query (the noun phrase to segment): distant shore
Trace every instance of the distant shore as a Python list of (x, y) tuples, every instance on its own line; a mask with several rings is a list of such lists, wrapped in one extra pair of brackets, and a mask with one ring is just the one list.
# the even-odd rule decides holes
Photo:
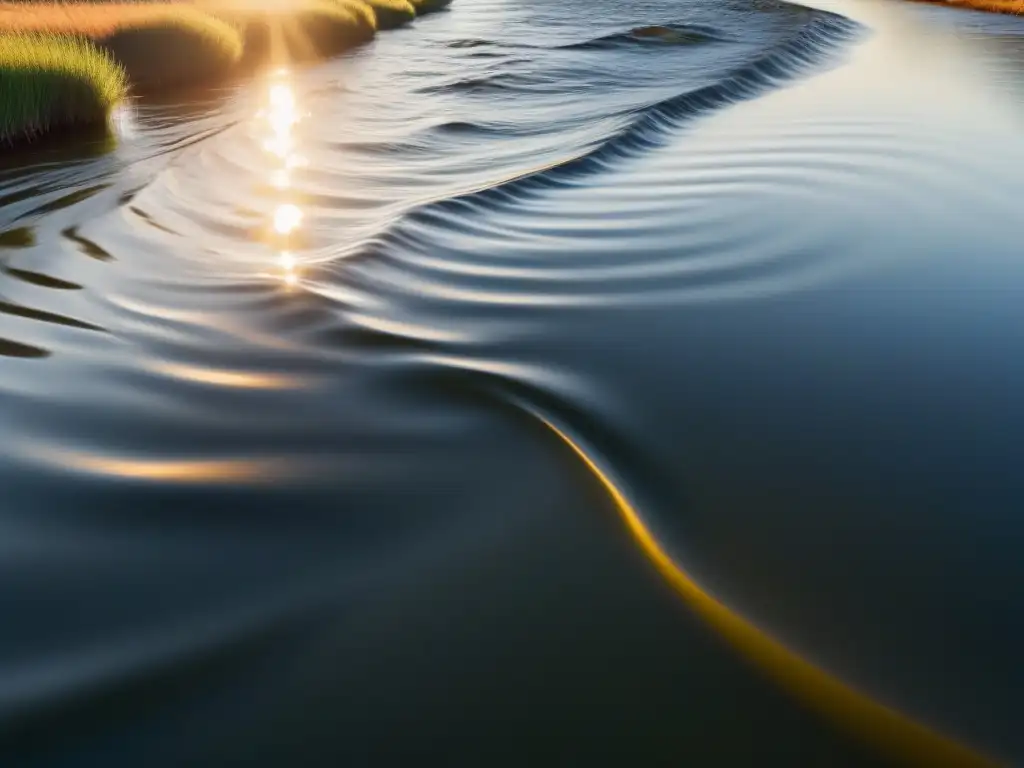
[(1024, 0), (924, 0), (933, 4), (945, 5), (951, 7), (1005, 14), (1021, 15), (1024, 11)]
[(982, 11), (994, 13), (1018, 15), (1024, 14), (1024, 0), (915, 0), (919, 2), (923, 2), (933, 5), (941, 5), (960, 9)]
[(0, 107), (0, 146), (20, 144), (54, 132), (84, 129), (107, 124), (112, 110), (131, 93), (145, 93), (213, 82), (261, 68), (328, 57), (371, 40), (378, 31), (394, 28), (447, 5), (450, 0), (302, 0), (293, 4), (284, 0), (210, 0), (206, 2), (0, 2)]

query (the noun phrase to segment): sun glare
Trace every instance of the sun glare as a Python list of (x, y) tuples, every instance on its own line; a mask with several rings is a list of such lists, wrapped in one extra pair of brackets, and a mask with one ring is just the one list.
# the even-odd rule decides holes
[(267, 106), (261, 113), (265, 118), (270, 128), (270, 135), (264, 142), (264, 146), (267, 151), (283, 159), (287, 158), (293, 146), (292, 129), (299, 119), (294, 92), (290, 84), (286, 82), (272, 82), (269, 87)]
[(284, 190), (290, 186), (290, 177), (287, 169), (280, 169), (273, 172), (271, 178), (272, 184), (275, 188)]
[(293, 91), (288, 83), (273, 83), (270, 88), (269, 97), (271, 109), (276, 112), (281, 111), (294, 111), (295, 103)]
[(301, 222), (303, 215), (301, 210), (296, 206), (292, 204), (282, 204), (275, 209), (274, 218), (274, 230), (278, 233), (284, 235), (289, 234), (295, 230)]
[[(301, 224), (304, 212), (296, 205), (286, 201), (286, 195), (292, 184), (292, 169), (305, 165), (305, 159), (294, 152), (293, 129), (300, 120), (294, 91), (287, 79), (288, 71), (280, 70), (272, 75), (268, 86), (264, 108), (258, 112), (257, 118), (266, 131), (263, 146), (274, 158), (268, 171), (271, 186), (281, 193), (271, 217), (271, 228), (276, 237), (273, 244), (278, 247), (287, 246), (290, 237)], [(282, 250), (276, 256), (280, 279), (290, 289), (298, 284), (297, 260), (290, 250)]]

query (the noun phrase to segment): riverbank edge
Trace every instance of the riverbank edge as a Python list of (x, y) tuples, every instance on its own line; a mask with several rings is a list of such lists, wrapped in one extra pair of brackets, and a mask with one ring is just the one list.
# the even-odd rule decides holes
[(954, 8), (960, 10), (967, 10), (1008, 15), (1024, 15), (1024, 0), (912, 0), (918, 2)]
[[(81, 34), (73, 37), (91, 46), (124, 74), (122, 92), (115, 98), (98, 96), (99, 85), (86, 67), (55, 67), (44, 59), (32, 68), (7, 67), (0, 55), (0, 80), (30, 89), (45, 85), (51, 89), (52, 101), (33, 105), (40, 113), (19, 122), (0, 119), (0, 151), (15, 149), (44, 139), (107, 129), (115, 107), (129, 95), (161, 94), (189, 87), (212, 86), (233, 78), (249, 76), (266, 67), (327, 59), (372, 41), (377, 33), (402, 26), (419, 17), (446, 8), (452, 0), (409, 0), (413, 13), (369, 0), (362, 0), (361, 7), (343, 1), (338, 3), (315, 3), (281, 12), (228, 10), (209, 15), (198, 25), (194, 19), (146, 19), (102, 35)], [(78, 110), (70, 120), (61, 103), (61, 92), (80, 94), (92, 86), (98, 94), (88, 115)], [(44, 31), (25, 33), (0, 31), (0, 43), (26, 37), (52, 41), (54, 47), (70, 36), (64, 33), (49, 34)], [(6, 102), (0, 109), (15, 109)]]

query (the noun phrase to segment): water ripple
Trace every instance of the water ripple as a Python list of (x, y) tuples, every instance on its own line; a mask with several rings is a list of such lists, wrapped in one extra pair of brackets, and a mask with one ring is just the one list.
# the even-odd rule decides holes
[[(0, 453), (2, 607), (25, 618), (0, 644), (0, 749), (105, 759), (109, 734), (135, 728), (126, 755), (159, 731), (161, 764), (192, 764), (196, 741), (167, 736), (165, 715), (218, 720), (245, 737), (222, 736), (226, 759), (259, 752), (265, 738), (329, 746), (330, 765), (350, 762), (364, 729), (338, 726), (353, 699), (369, 724), (411, 713), (409, 744), (433, 743), (426, 711), (484, 718), (480, 739), (507, 716), (479, 702), (526, 685), (521, 711), (555, 719), (598, 703), (615, 723), (593, 722), (572, 749), (598, 748), (607, 729), (651, 763), (692, 743), (719, 750), (776, 747), (783, 761), (843, 765), (847, 749), (733, 657), (739, 649), (782, 687), (896, 756), (971, 764), (983, 758), (938, 734), (943, 730), (1018, 755), (1016, 624), (976, 602), (1015, 608), (1020, 559), (984, 536), (1005, 528), (1018, 483), (1024, 373), (1012, 342), (1024, 279), (1015, 233), (1023, 157), (1011, 39), (952, 41), (888, 4), (821, 0), (840, 12), (749, 0), (716, 3), (477, 0), (419, 21), (343, 58), (165, 102), (140, 99), (118, 116), (119, 146), (101, 140), (0, 160), (0, 402), (7, 439)], [(634, 541), (593, 512), (597, 499), (550, 443), (553, 432), (609, 494)], [(722, 649), (662, 600), (636, 544), (702, 620), (733, 644)], [(194, 708), (163, 697), (178, 676), (193, 702), (218, 689), (211, 681), (254, 649), (245, 685), (229, 683)], [(927, 729), (855, 691), (862, 687), (941, 727)], [(320, 732), (266, 726), (294, 712), (322, 724)], [(625, 463), (578, 437), (614, 434)], [(677, 707), (701, 700), (684, 739)], [(610, 470), (646, 501), (643, 520)], [(751, 620), (707, 595), (733, 594)], [(719, 739), (715, 711), (743, 738)], [(147, 696), (164, 708), (135, 712)]]

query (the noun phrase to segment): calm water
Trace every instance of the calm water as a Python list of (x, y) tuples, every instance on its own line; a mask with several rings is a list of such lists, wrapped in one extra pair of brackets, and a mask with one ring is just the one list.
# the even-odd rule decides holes
[[(0, 763), (13, 766), (440, 765), (876, 765), (895, 756), (878, 736), (889, 724), (912, 762), (1024, 761), (1024, 524), (1024, 213), (1024, 21), (897, 4), (833, 0), (817, 11), (763, 0), (463, 0), (342, 59), (172, 101), (138, 103), (118, 117), (119, 145), (88, 142), (0, 158)], [(658, 38), (628, 33), (651, 23), (674, 28)]]

